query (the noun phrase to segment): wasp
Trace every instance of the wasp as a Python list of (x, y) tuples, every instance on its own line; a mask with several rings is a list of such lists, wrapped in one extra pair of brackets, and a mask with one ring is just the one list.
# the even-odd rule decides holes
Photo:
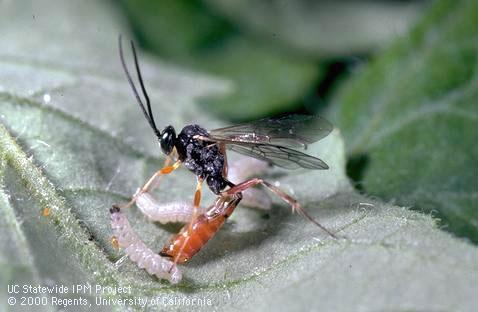
[[(152, 210), (144, 207), (160, 207), (150, 197), (149, 192), (159, 184), (160, 177), (171, 173), (182, 165), (196, 176), (197, 184), (194, 196), (192, 218), (164, 247), (158, 255), (169, 259), (174, 263), (184, 263), (192, 258), (218, 231), (242, 200), (244, 191), (257, 185), (261, 185), (275, 194), (292, 207), (293, 210), (309, 220), (332, 237), (337, 238), (334, 234), (307, 213), (298, 201), (273, 184), (258, 177), (235, 184), (228, 179), (227, 149), (267, 162), (272, 165), (288, 169), (304, 168), (314, 170), (329, 169), (328, 165), (320, 159), (296, 150), (306, 149), (308, 145), (326, 137), (334, 128), (327, 120), (319, 116), (291, 115), (279, 118), (267, 118), (252, 122), (212, 130), (208, 130), (197, 124), (186, 125), (178, 134), (173, 126), (168, 125), (161, 132), (155, 123), (150, 100), (143, 81), (134, 43), (130, 41), (137, 77), (145, 103), (142, 100), (124, 59), (121, 36), (119, 36), (119, 53), (122, 67), (139, 106), (146, 119), (156, 136), (162, 152), (168, 157), (165, 166), (156, 172), (136, 193), (128, 204), (113, 205), (112, 213), (117, 213), (122, 208), (131, 207), (136, 201), (141, 201), (142, 208)], [(218, 197), (208, 209), (200, 211), (202, 188), (204, 183)]]

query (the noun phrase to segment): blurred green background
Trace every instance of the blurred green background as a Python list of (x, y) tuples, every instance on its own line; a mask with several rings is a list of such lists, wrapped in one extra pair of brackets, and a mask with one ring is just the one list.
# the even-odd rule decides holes
[(433, 214), (447, 230), (478, 243), (478, 219), (476, 189), (478, 185), (477, 146), (476, 71), (478, 27), (478, 9), (476, 1), (269, 1), (221, 1), (217, 0), (193, 1), (135, 1), (121, 0), (121, 8), (128, 19), (137, 40), (143, 48), (175, 64), (225, 78), (233, 82), (234, 91), (226, 97), (202, 99), (201, 106), (207, 111), (234, 122), (295, 112), (326, 115), (344, 133), (349, 161), (347, 171), (359, 190), (367, 194)]
[(144, 48), (159, 56), (188, 68), (193, 68), (232, 80), (235, 84), (235, 91), (226, 98), (203, 100), (205, 108), (233, 121), (241, 121), (296, 111), (313, 113), (327, 105), (326, 100), (338, 80), (356, 65), (366, 61), (369, 57), (405, 32), (425, 7), (423, 1), (266, 1), (202, 1), (198, 0), (160, 1), (133, 1), (121, 0), (123, 11), (128, 18), (137, 39)]

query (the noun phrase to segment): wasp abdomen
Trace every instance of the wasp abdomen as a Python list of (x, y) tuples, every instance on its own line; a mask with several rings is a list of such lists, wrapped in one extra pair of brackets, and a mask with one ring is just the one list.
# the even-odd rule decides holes
[(173, 236), (168, 245), (165, 246), (160, 253), (161, 256), (165, 256), (173, 258), (176, 263), (184, 263), (193, 257), (217, 232), (238, 205), (242, 198), (242, 194), (238, 193), (229, 201), (228, 200), (218, 199), (215, 204), (207, 211), (199, 216), (189, 224), (185, 225), (177, 235)]
[(217, 232), (224, 223), (227, 216), (219, 215), (209, 220), (205, 215), (200, 215), (194, 222), (192, 225), (185, 225), (177, 235), (173, 236), (168, 245), (165, 246), (160, 253), (160, 255), (170, 257), (176, 260), (177, 263), (184, 263), (193, 257)]

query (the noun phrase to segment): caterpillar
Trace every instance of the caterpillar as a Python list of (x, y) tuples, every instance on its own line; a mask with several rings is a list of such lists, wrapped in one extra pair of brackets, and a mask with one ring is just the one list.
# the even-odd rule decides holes
[(114, 207), (110, 209), (111, 215), (111, 223), (113, 234), (117, 239), (118, 245), (125, 250), (124, 251), (132, 261), (136, 263), (138, 267), (146, 270), (150, 275), (154, 275), (161, 279), (167, 279), (171, 284), (176, 284), (180, 282), (182, 278), (182, 273), (173, 262), (160, 256), (147, 247), (144, 243), (138, 236), (123, 213), (122, 213), (118, 207)]

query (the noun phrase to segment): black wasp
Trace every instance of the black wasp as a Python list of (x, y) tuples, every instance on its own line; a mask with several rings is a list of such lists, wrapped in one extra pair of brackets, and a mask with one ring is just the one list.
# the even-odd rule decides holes
[[(173, 126), (167, 126), (160, 132), (155, 123), (149, 98), (144, 85), (137, 58), (135, 47), (131, 40), (131, 45), (137, 76), (146, 104), (141, 99), (125, 63), (120, 36), (119, 41), (120, 58), (126, 76), (138, 103), (145, 117), (158, 139), (163, 153), (176, 161), (173, 165), (167, 164), (155, 173), (128, 204), (120, 206), (114, 205), (114, 210), (131, 206), (139, 195), (150, 191), (158, 185), (158, 178), (173, 171), (183, 165), (196, 175), (198, 181), (194, 199), (194, 217), (190, 223), (184, 226), (178, 234), (173, 237), (159, 254), (174, 259), (175, 264), (187, 261), (209, 241), (229, 217), (242, 198), (242, 191), (260, 184), (276, 194), (296, 211), (335, 238), (336, 236), (309, 215), (296, 200), (274, 185), (260, 178), (254, 178), (235, 185), (227, 179), (227, 149), (268, 162), (273, 165), (289, 169), (305, 168), (310, 169), (328, 169), (327, 164), (318, 158), (308, 155), (292, 148), (306, 149), (307, 145), (326, 137), (334, 128), (329, 122), (319, 116), (293, 115), (275, 119), (268, 118), (248, 123), (208, 131), (204, 128), (195, 124), (186, 126), (177, 134)], [(197, 213), (200, 204), (202, 183), (206, 182), (212, 192), (218, 196), (214, 204), (203, 214)]]

